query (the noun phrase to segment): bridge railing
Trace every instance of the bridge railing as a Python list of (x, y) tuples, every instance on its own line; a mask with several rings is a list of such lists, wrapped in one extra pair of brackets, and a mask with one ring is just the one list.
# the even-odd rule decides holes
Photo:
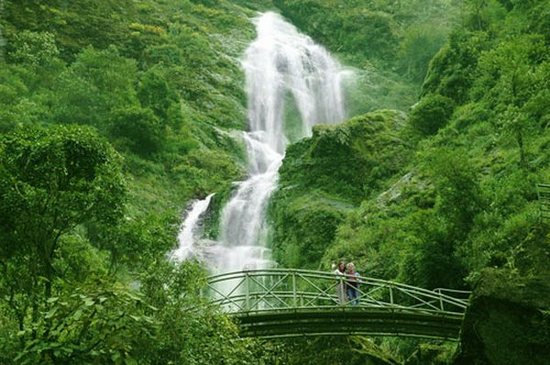
[(550, 219), (550, 184), (537, 184), (537, 192), (538, 198), (540, 202), (540, 210), (541, 218), (546, 219)]
[(347, 290), (348, 277), (325, 272), (287, 269), (266, 269), (227, 273), (209, 277), (208, 290), (213, 303), (221, 305), (226, 311), (247, 314), (269, 311), (336, 308), (346, 309), (377, 309), (449, 314), (463, 314), (467, 305), (469, 292), (438, 289), (432, 291), (395, 282), (359, 276), (358, 297), (357, 302), (342, 301), (339, 292)]

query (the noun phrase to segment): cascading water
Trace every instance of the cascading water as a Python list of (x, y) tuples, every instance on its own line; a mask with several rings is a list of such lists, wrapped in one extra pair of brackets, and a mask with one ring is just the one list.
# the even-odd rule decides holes
[(268, 200), (276, 185), (279, 170), (288, 139), (284, 132), (285, 99), (290, 95), (299, 114), (301, 125), (300, 137), (311, 135), (311, 126), (317, 123), (334, 123), (342, 121), (345, 116), (341, 84), (342, 70), (339, 64), (333, 60), (324, 48), (316, 44), (308, 37), (299, 33), (294, 26), (275, 13), (267, 12), (256, 19), (257, 37), (247, 49), (242, 64), (245, 71), (248, 102), (248, 118), (250, 131), (244, 134), (249, 162), (249, 178), (240, 184), (234, 196), (222, 211), (221, 234), (215, 254), (214, 270), (219, 272), (270, 267), (271, 263), (266, 243), (267, 230), (265, 216)]
[(210, 194), (205, 199), (196, 201), (192, 205), (188, 211), (179, 231), (178, 240), (179, 245), (177, 249), (171, 253), (171, 257), (173, 260), (182, 261), (190, 257), (196, 249), (195, 244), (201, 232), (198, 232), (199, 225), (201, 217), (206, 211), (214, 194)]
[(246, 90), (248, 98), (248, 113), (249, 131), (243, 134), (248, 156), (248, 179), (239, 183), (236, 192), (222, 211), (221, 216), (220, 236), (214, 244), (202, 248), (191, 245), (191, 250), (206, 250), (197, 256), (204, 257), (211, 270), (218, 273), (246, 269), (259, 269), (271, 266), (270, 251), (266, 246), (267, 230), (265, 215), (269, 198), (276, 186), (278, 173), (289, 138), (285, 134), (285, 108), (290, 100), (299, 116), (300, 125), (293, 138), (310, 136), (312, 126), (318, 123), (337, 123), (345, 118), (342, 84), (343, 70), (324, 48), (316, 44), (308, 37), (299, 33), (295, 27), (273, 12), (267, 12), (255, 19), (257, 37), (246, 50), (242, 63), (246, 78)]

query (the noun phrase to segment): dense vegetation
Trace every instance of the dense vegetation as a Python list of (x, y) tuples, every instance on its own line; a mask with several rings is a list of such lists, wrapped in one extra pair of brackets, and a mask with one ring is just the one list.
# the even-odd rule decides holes
[[(328, 269), (338, 259), (353, 260), (362, 274), (405, 282), (427, 288), (446, 287), (461, 289), (478, 288), (472, 309), (471, 329), (465, 328), (463, 351), (457, 355), (456, 363), (544, 363), (550, 338), (547, 334), (550, 297), (547, 285), (539, 285), (550, 278), (549, 261), (550, 223), (542, 218), (535, 184), (550, 181), (550, 134), (548, 130), (550, 62), (547, 16), (549, 2), (469, 1), (447, 42), (432, 60), (421, 90), (421, 98), (410, 110), (407, 123), (395, 112), (380, 111), (352, 119), (340, 126), (317, 128), (311, 138), (290, 146), (281, 171), (280, 188), (272, 201), (273, 238), (278, 260), (285, 266)], [(540, 348), (540, 356), (528, 356), (528, 348)], [(507, 351), (497, 350), (497, 345), (508, 341)], [(524, 327), (521, 320), (529, 318), (530, 326)]]
[[(318, 127), (311, 138), (290, 146), (281, 173), (281, 187), (274, 200), (275, 244), (289, 243), (294, 231), (291, 217), (297, 218), (296, 229), (315, 230), (316, 224), (305, 212), (318, 210), (319, 215), (327, 214), (327, 206), (340, 224), (334, 225), (334, 239), (325, 233), (313, 240), (323, 249), (325, 261), (305, 244), (295, 264), (301, 266), (326, 267), (338, 257), (355, 258), (367, 272), (379, 277), (397, 278), (429, 288), (438, 286), (463, 287), (465, 275), (475, 276), (485, 266), (509, 267), (524, 274), (539, 272), (547, 269), (540, 255), (544, 249), (548, 226), (538, 219), (539, 204), (536, 193), (536, 182), (549, 181), (548, 129), (548, 90), (549, 62), (548, 43), (540, 16), (545, 4), (536, 7), (489, 2), (476, 13), (468, 13), (451, 35), (449, 41), (432, 60), (422, 91), (422, 97), (410, 110), (408, 124), (397, 112), (381, 111), (355, 118), (337, 127)], [(448, 260), (458, 271), (450, 272), (439, 260)], [(318, 195), (320, 199), (309, 199), (308, 194)], [(436, 273), (438, 268), (447, 272), (443, 275)]]
[(173, 245), (181, 210), (189, 199), (217, 190), (222, 194), (241, 173), (242, 146), (228, 132), (245, 127), (245, 102), (237, 57), (254, 33), (248, 18), (254, 13), (229, 2), (216, 2), (215, 6), (186, 1), (1, 1), (0, 124), (0, 364), (166, 363), (207, 364), (252, 362), (252, 349), (247, 342), (237, 341), (236, 326), (210, 309), (188, 310), (201, 304), (196, 292), (206, 274), (194, 262), (177, 267), (164, 258)]
[[(535, 183), (550, 182), (549, 84), (550, 74), (549, 1), (483, 0), (444, 1), (248, 0), (0, 0), (0, 363), (45, 364), (307, 364), (314, 357), (317, 364), (393, 364), (408, 358), (408, 363), (500, 364), (544, 361), (548, 356), (550, 223), (539, 219)], [(174, 266), (164, 255), (173, 247), (181, 212), (187, 201), (216, 191), (214, 206), (219, 208), (230, 192), (231, 182), (243, 176), (244, 152), (237, 131), (246, 128), (245, 101), (238, 58), (255, 33), (249, 18), (264, 9), (276, 9), (354, 69), (356, 82), (348, 87), (349, 113), (357, 116), (340, 126), (316, 128), (312, 137), (290, 146), (282, 168), (280, 185), (270, 209), (274, 253), (281, 266), (327, 269), (335, 259), (355, 260), (360, 273), (426, 287), (476, 288), (471, 314), (467, 318), (460, 350), (453, 361), (454, 345), (356, 338), (301, 340), (261, 343), (239, 339), (236, 327), (226, 317), (205, 306), (196, 294), (206, 275), (194, 261)], [(216, 235), (214, 209), (211, 234)], [(536, 356), (522, 349), (536, 348)]]

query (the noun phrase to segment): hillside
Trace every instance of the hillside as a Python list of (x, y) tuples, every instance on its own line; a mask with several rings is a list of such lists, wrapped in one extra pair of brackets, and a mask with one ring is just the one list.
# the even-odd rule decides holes
[[(237, 336), (234, 325), (208, 308), (192, 313), (185, 309), (201, 300), (193, 294), (206, 273), (193, 262), (177, 267), (165, 259), (166, 252), (173, 248), (181, 214), (189, 200), (217, 190), (221, 196), (242, 173), (243, 146), (231, 131), (245, 128), (245, 100), (238, 58), (254, 34), (249, 18), (255, 11), (230, 2), (150, 1), (17, 1), (1, 1), (0, 141), (0, 227), (0, 270), (0, 364), (96, 363), (180, 363), (211, 364), (213, 358), (235, 363), (251, 357), (247, 343), (235, 347), (227, 340)], [(204, 333), (216, 333), (206, 339)]]
[[(0, 364), (331, 364), (543, 364), (549, 355), (550, 261), (550, 221), (541, 219), (537, 183), (550, 183), (550, 41), (550, 1), (478, 0), (389, 1), (367, 0), (261, 0), (0, 0), (0, 331)], [(183, 212), (190, 202), (216, 192), (205, 223), (209, 238), (217, 238), (220, 209), (234, 190), (233, 182), (245, 178), (247, 158), (241, 132), (247, 129), (246, 101), (241, 56), (255, 35), (253, 16), (274, 9), (338, 58), (354, 78), (345, 87), (349, 120), (337, 126), (315, 126), (312, 136), (289, 145), (280, 173), (279, 184), (269, 206), (270, 238), (275, 260), (282, 267), (328, 270), (337, 259), (355, 262), (361, 274), (428, 288), (443, 287), (474, 290), (459, 344), (422, 340), (350, 338), (308, 338), (276, 341), (240, 340), (236, 325), (197, 294), (205, 282), (208, 269), (195, 260), (176, 265), (165, 257), (174, 247)]]
[[(272, 202), (271, 214), (278, 260), (285, 266), (328, 269), (338, 260), (354, 261), (363, 275), (397, 280), (430, 289), (440, 287), (480, 290), (471, 314), (477, 318), (468, 325), (485, 326), (486, 332), (475, 335), (465, 326), (463, 349), (455, 363), (528, 363), (544, 363), (549, 337), (542, 334), (548, 329), (546, 315), (537, 315), (536, 311), (547, 311), (550, 303), (548, 288), (535, 283), (548, 282), (550, 223), (540, 217), (541, 202), (537, 198), (537, 183), (550, 181), (550, 166), (548, 120), (548, 90), (549, 68), (548, 28), (543, 16), (549, 7), (547, 2), (535, 5), (489, 2), (464, 14), (461, 23), (453, 29), (447, 42), (432, 60), (417, 103), (410, 110), (406, 122), (397, 114), (378, 112), (355, 118), (338, 127), (317, 129), (311, 138), (290, 146), (281, 171), (280, 187)], [(527, 359), (530, 346), (540, 347), (540, 355)], [(522, 327), (520, 317), (529, 318), (532, 327)], [(507, 352), (496, 344), (510, 340)], [(532, 287), (533, 292), (517, 290), (524, 286)], [(530, 301), (531, 296), (540, 296), (535, 304)], [(502, 321), (509, 324), (504, 330), (501, 326)], [(499, 316), (498, 320), (485, 317)]]

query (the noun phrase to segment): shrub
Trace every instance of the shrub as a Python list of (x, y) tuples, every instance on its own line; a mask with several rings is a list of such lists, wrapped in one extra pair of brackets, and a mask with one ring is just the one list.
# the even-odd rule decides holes
[(163, 126), (158, 119), (150, 109), (145, 109), (137, 107), (131, 107), (117, 112), (112, 119), (111, 130), (111, 135), (117, 139), (124, 146), (128, 148), (133, 152), (142, 156), (148, 156), (160, 150), (165, 135)]
[(449, 121), (454, 109), (454, 101), (447, 97), (437, 94), (432, 94), (425, 97), (417, 104), (412, 109), (409, 116), (412, 127), (423, 135), (433, 135)]

